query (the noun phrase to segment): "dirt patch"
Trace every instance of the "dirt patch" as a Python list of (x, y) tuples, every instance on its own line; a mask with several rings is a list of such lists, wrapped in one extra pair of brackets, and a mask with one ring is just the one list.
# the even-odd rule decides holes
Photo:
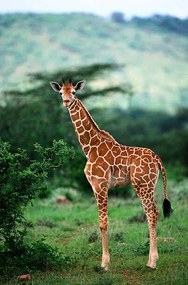
[(158, 237), (157, 239), (158, 241), (167, 242), (175, 242), (176, 240), (175, 239), (171, 237), (163, 238)]

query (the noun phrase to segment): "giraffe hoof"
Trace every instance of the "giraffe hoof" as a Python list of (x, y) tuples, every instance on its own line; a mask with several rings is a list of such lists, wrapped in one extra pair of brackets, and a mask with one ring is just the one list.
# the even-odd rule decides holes
[(157, 267), (153, 267), (146, 265), (146, 267), (153, 270), (157, 269)]
[(151, 256), (149, 256), (149, 258), (148, 262), (146, 266), (149, 268), (153, 269), (157, 269), (156, 268), (158, 257), (158, 253), (155, 254)]
[(152, 264), (148, 262), (146, 266), (147, 267), (151, 269), (157, 269), (156, 264)]
[(108, 271), (108, 266), (110, 262), (110, 257), (108, 256), (104, 256), (102, 259), (101, 267), (104, 271)]
[(105, 270), (103, 271), (108, 271), (108, 264), (101, 264), (101, 269)]

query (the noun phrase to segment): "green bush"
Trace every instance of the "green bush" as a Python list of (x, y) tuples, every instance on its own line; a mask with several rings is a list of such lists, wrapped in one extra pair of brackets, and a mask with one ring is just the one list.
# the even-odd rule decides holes
[(36, 271), (56, 270), (62, 266), (64, 267), (72, 265), (76, 263), (76, 259), (74, 257), (63, 254), (57, 249), (47, 244), (42, 240), (27, 244), (23, 244), (19, 247), (13, 251), (0, 251), (0, 273), (3, 274), (8, 273), (10, 276), (15, 274), (15, 272), (20, 272), (24, 268), (27, 272)]
[(43, 148), (37, 143), (34, 147), (38, 157), (37, 160), (31, 160), (28, 156), (26, 151), (22, 149), (17, 149), (17, 151), (13, 152), (9, 143), (0, 141), (0, 238), (3, 240), (4, 250), (14, 250), (18, 248), (23, 244), (23, 240), (28, 228), (30, 225), (25, 219), (23, 214), (26, 206), (46, 188), (46, 179), (50, 171), (55, 168), (60, 167), (66, 159), (73, 157), (74, 152), (62, 141), (54, 141), (51, 148)]

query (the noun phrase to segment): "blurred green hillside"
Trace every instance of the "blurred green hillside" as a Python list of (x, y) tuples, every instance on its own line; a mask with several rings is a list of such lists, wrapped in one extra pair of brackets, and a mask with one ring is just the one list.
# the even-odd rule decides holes
[[(132, 100), (132, 104), (138, 107), (148, 109), (159, 109), (165, 111), (173, 111), (177, 108), (188, 104), (188, 87), (187, 83), (188, 73), (188, 67), (187, 63), (188, 55), (188, 20), (182, 20), (167, 16), (154, 16), (146, 19), (134, 18), (132, 20), (120, 22), (114, 18), (106, 19), (90, 14), (73, 13), (71, 14), (12, 14), (0, 15), (0, 90), (5, 90), (19, 87), (23, 89), (30, 84), (27, 74), (37, 72), (52, 72), (57, 70), (61, 70), (62, 74), (65, 69), (97, 63), (111, 63), (120, 64), (122, 67), (112, 74), (104, 78), (97, 78), (96, 88), (104, 88), (110, 85), (125, 84), (129, 81), (134, 87), (135, 95)], [(122, 102), (123, 98), (120, 103), (122, 107), (127, 105), (127, 100)], [(112, 102), (109, 97), (109, 106)]]

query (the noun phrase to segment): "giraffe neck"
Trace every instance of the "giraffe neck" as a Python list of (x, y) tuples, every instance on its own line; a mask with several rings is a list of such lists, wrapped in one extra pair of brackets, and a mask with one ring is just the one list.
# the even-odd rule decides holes
[(81, 147), (87, 157), (90, 152), (92, 148), (92, 147), (97, 145), (103, 140), (111, 141), (116, 142), (113, 137), (106, 132), (102, 130), (100, 130), (98, 126), (92, 118), (91, 116), (81, 101), (77, 98), (75, 98), (74, 102), (70, 105), (69, 110), (70, 116)]

